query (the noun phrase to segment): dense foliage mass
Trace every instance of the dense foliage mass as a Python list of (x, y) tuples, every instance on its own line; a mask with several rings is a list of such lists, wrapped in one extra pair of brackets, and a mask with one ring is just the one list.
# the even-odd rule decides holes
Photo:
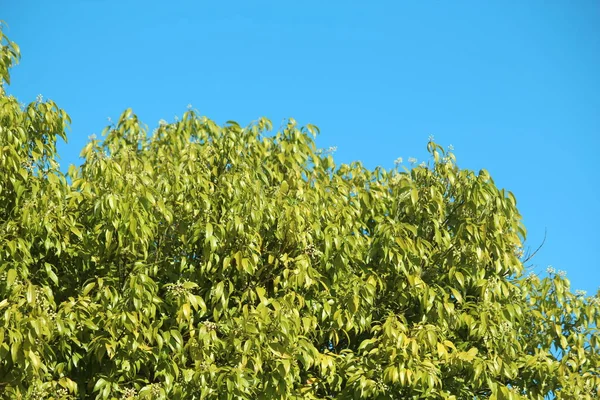
[[(545, 396), (566, 399), (597, 399), (600, 388), (600, 348), (596, 329), (600, 319), (598, 298), (571, 293), (563, 274), (551, 271), (547, 279), (524, 274), (521, 249), (525, 234), (513, 195), (497, 188), (488, 173), (458, 169), (453, 154), (430, 141), (431, 164), (406, 168), (366, 170), (360, 163), (336, 165), (330, 153), (318, 151), (312, 138), (316, 127), (298, 128), (293, 120), (274, 135), (266, 135), (272, 124), (264, 118), (244, 129), (233, 122), (220, 126), (189, 109), (178, 122), (161, 124), (150, 134), (128, 109), (115, 124), (106, 128), (104, 140), (92, 139), (82, 152), (83, 164), (61, 173), (56, 157), (56, 137), (64, 138), (70, 117), (53, 102), (39, 99), (23, 107), (13, 96), (0, 96), (0, 391), (2, 398), (283, 399), (541, 399)], [(7, 83), (9, 68), (19, 57), (18, 47), (1, 35), (0, 75)]]

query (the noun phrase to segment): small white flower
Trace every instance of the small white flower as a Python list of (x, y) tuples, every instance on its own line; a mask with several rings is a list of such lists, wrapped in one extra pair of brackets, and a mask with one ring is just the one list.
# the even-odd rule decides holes
[(330, 153), (335, 153), (333, 152), (337, 151), (337, 146), (333, 146), (329, 147), (327, 151)]
[(187, 107), (188, 110), (192, 109), (192, 104), (188, 104)]
[(129, 399), (133, 398), (137, 395), (137, 391), (133, 388), (128, 388), (124, 390), (123, 391), (123, 396), (120, 398), (125, 399)]
[(89, 138), (87, 139), (91, 140), (95, 140), (96, 138), (96, 134), (93, 134), (87, 137)]
[(514, 255), (518, 258), (519, 258), (523, 257), (524, 253), (524, 252), (523, 248), (517, 245), (515, 245), (514, 248)]
[(179, 119), (179, 118), (176, 114), (174, 117), (175, 122), (176, 121), (180, 120)]
[(107, 117), (107, 119), (108, 123), (112, 123), (112, 118), (111, 117)]
[(545, 271), (549, 274), (554, 274), (556, 272), (555, 268), (553, 268), (550, 264)]
[(429, 135), (429, 141), (432, 142), (434, 141), (434, 136), (433, 135)]
[(409, 163), (413, 164), (417, 163), (417, 159), (413, 157), (409, 157), (408, 160)]
[(160, 127), (161, 126), (167, 125), (167, 121), (163, 120), (165, 119), (160, 119), (158, 123), (159, 123)]
[(418, 165), (423, 168), (427, 167), (426, 166), (426, 165), (425, 161), (422, 162)]
[(40, 94), (39, 93), (36, 97), (36, 102), (38, 103), (42, 103), (43, 101), (43, 96)]
[(454, 146), (450, 144), (448, 147), (449, 152), (450, 151), (453, 151), (454, 150)]
[(398, 157), (394, 162), (395, 165), (398, 165), (402, 163), (403, 162), (403, 158), (402, 157)]
[(557, 274), (560, 277), (566, 277), (567, 273), (565, 272), (567, 271), (559, 270)]
[(588, 293), (584, 290), (576, 290), (575, 293), (576, 296), (584, 296)]

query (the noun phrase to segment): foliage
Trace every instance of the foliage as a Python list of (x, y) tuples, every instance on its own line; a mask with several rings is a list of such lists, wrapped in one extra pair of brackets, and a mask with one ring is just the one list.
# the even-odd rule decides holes
[[(359, 163), (336, 165), (331, 154), (317, 150), (312, 136), (319, 131), (312, 125), (300, 129), (292, 119), (276, 134), (268, 135), (272, 123), (263, 118), (245, 128), (233, 122), (220, 126), (189, 109), (177, 123), (162, 123), (150, 134), (130, 109), (115, 124), (106, 128), (104, 140), (92, 139), (82, 151), (83, 163), (62, 173), (57, 162), (56, 136), (65, 139), (70, 117), (53, 102), (39, 100), (22, 107), (13, 96), (0, 96), (0, 391), (2, 398), (305, 399), (444, 399), (597, 398), (600, 387), (600, 350), (596, 328), (600, 318), (599, 298), (570, 293), (568, 280), (555, 272), (545, 279), (525, 275), (519, 252), (525, 233), (513, 194), (497, 188), (486, 171), (474, 172), (457, 168), (454, 155), (430, 140), (431, 164), (408, 169), (367, 169)], [(19, 58), (18, 47), (2, 36), (0, 72), (7, 83), (9, 67)]]

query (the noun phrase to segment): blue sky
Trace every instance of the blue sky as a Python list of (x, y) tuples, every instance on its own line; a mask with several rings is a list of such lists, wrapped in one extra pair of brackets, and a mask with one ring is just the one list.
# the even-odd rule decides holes
[(379, 165), (391, 168), (396, 157), (424, 159), (429, 134), (444, 146), (453, 144), (460, 167), (489, 170), (497, 185), (514, 192), (529, 232), (528, 246), (538, 247), (547, 229), (547, 241), (533, 261), (535, 271), (543, 273), (549, 264), (568, 273), (573, 288), (595, 293), (600, 283), (600, 200), (598, 154), (600, 133), (600, 3), (593, 0), (561, 1), (301, 1), (167, 1), (97, 0), (63, 1), (0, 0), (0, 18), (9, 24), (8, 36), (20, 45), (23, 57), (12, 73), (13, 84), (8, 91), (24, 102), (33, 101), (38, 94), (56, 101), (74, 119), (68, 145), (59, 146), (63, 166), (78, 162), (78, 154), (92, 133), (100, 134), (109, 116), (115, 121), (123, 110), (130, 106), (151, 129), (161, 119), (172, 121), (190, 105), (220, 123), (233, 119), (244, 125), (261, 116), (271, 118), (276, 128), (287, 117), (320, 126), (319, 147), (337, 146), (336, 161), (360, 160), (369, 168)]

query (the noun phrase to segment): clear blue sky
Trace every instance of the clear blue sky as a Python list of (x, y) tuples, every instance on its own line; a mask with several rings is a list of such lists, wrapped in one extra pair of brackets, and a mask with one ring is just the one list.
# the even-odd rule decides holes
[(63, 167), (75, 162), (89, 134), (99, 134), (110, 116), (114, 120), (129, 106), (152, 128), (162, 118), (171, 121), (186, 110), (187, 103), (219, 123), (232, 119), (245, 124), (263, 115), (272, 119), (276, 128), (285, 117), (320, 126), (322, 133), (317, 142), (322, 147), (337, 146), (336, 160), (343, 162), (362, 160), (368, 168), (378, 165), (391, 168), (396, 157), (424, 159), (428, 135), (444, 146), (453, 144), (461, 168), (488, 169), (498, 185), (514, 192), (529, 232), (528, 245), (538, 247), (547, 228), (548, 240), (533, 262), (541, 274), (549, 264), (568, 273), (573, 288), (595, 293), (600, 283), (600, 165), (600, 2), (593, 0), (561, 1), (252, 1), (166, 1), (98, 0), (62, 1), (0, 0), (0, 18), (9, 23), (8, 35), (22, 47), (22, 62), (12, 71), (13, 84), (8, 91), (26, 103), (40, 94), (55, 101), (73, 117), (69, 144), (60, 146)]

